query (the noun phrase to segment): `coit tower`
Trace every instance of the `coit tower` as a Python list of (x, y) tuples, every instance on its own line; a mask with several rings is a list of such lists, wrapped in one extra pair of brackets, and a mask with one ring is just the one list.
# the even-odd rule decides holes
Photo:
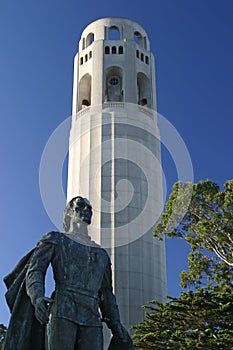
[(143, 310), (141, 306), (147, 304), (149, 300), (156, 299), (164, 301), (166, 294), (165, 244), (153, 238), (153, 228), (162, 210), (163, 202), (160, 139), (157, 123), (154, 55), (150, 51), (150, 44), (146, 32), (140, 25), (129, 19), (115, 17), (99, 19), (87, 26), (82, 34), (77, 55), (75, 56), (74, 67), (72, 125), (70, 134), (67, 201), (79, 194), (89, 199), (93, 207), (93, 221), (89, 231), (92, 239), (108, 250), (112, 263), (112, 274), (114, 290), (120, 310), (122, 323), (127, 328), (143, 320)]

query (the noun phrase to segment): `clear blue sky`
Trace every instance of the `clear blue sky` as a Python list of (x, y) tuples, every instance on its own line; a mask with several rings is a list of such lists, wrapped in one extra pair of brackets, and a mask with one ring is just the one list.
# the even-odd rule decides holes
[[(158, 111), (162, 114), (176, 127), (189, 149), (194, 169), (195, 181), (210, 178), (221, 185), (228, 179), (232, 178), (233, 168), (232, 156), (233, 104), (233, 47), (232, 43), (233, 31), (233, 2), (229, 0), (162, 0), (126, 1), (109, 2), (101, 0), (85, 2), (70, 0), (13, 1), (2, 0), (0, 6), (0, 105), (1, 127), (0, 147), (1, 155), (1, 199), (0, 203), (1, 223), (0, 265), (0, 323), (7, 324), (9, 315), (4, 299), (5, 288), (1, 280), (15, 265), (20, 258), (35, 245), (41, 235), (54, 228), (43, 207), (39, 189), (39, 165), (42, 152), (49, 136), (58, 125), (71, 114), (73, 60), (81, 33), (86, 25), (100, 17), (115, 16), (127, 17), (140, 23), (147, 30), (151, 43), (151, 48), (156, 58)], [(179, 292), (179, 271), (185, 267), (187, 249), (177, 241), (168, 241), (167, 249), (168, 294), (175, 297)], [(164, 151), (164, 169), (169, 193), (173, 184), (177, 179), (174, 165), (168, 155)]]

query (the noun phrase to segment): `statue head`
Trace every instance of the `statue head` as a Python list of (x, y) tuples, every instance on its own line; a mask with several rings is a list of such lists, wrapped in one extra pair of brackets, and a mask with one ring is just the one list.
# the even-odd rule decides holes
[(63, 226), (65, 232), (69, 232), (71, 228), (71, 223), (82, 224), (87, 225), (91, 223), (92, 211), (92, 207), (88, 199), (84, 198), (80, 196), (77, 196), (72, 199), (67, 205), (64, 211), (64, 215)]

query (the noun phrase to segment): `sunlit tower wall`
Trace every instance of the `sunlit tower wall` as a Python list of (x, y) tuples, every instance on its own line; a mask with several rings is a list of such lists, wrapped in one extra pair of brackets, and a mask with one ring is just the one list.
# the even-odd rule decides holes
[(72, 124), (70, 136), (67, 201), (77, 195), (87, 196), (93, 206), (93, 221), (89, 232), (94, 240), (108, 250), (112, 263), (114, 290), (120, 310), (122, 322), (128, 329), (143, 319), (142, 305), (155, 298), (163, 302), (166, 295), (166, 271), (164, 242), (159, 242), (152, 236), (155, 222), (162, 210), (163, 200), (160, 140), (157, 124), (155, 74), (154, 56), (150, 51), (150, 44), (145, 30), (138, 24), (128, 19), (120, 18), (104, 18), (91, 23), (83, 31), (79, 45), (79, 51), (75, 57), (74, 70)]

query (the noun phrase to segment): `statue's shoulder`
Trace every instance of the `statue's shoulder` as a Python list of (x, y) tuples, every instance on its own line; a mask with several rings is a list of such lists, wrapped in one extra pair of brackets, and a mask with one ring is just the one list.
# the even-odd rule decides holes
[(110, 258), (108, 253), (105, 249), (101, 247), (102, 248), (98, 248), (100, 251), (102, 255), (105, 259), (107, 263), (111, 263)]
[(47, 233), (43, 236), (42, 237), (38, 243), (38, 244), (43, 243), (58, 244), (62, 236), (62, 233), (54, 231), (52, 231)]

